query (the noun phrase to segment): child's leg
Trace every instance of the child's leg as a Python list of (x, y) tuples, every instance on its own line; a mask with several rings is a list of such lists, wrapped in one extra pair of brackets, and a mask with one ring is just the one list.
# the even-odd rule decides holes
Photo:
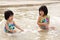
[(54, 27), (53, 27), (49, 27), (53, 30), (57, 29)]
[(41, 30), (37, 31), (39, 32), (48, 31), (49, 29), (49, 28), (44, 26), (40, 26)]

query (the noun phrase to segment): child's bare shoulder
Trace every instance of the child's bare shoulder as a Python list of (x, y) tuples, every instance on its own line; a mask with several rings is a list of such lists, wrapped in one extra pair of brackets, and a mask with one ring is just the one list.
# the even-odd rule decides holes
[(5, 23), (6, 24), (8, 24), (7, 20)]
[(40, 19), (43, 17), (39, 16), (39, 20)]
[(15, 24), (15, 21), (12, 22)]
[(41, 20), (43, 18), (40, 16), (39, 15), (38, 20)]

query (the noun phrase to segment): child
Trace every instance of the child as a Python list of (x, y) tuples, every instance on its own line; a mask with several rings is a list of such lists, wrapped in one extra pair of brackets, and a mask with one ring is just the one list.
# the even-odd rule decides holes
[(48, 14), (48, 10), (46, 6), (41, 6), (39, 9), (39, 15), (37, 23), (39, 27), (43, 30), (48, 30), (49, 29), (48, 24), (49, 26), (49, 16), (46, 14)]
[(16, 32), (15, 27), (22, 31), (24, 31), (20, 28), (19, 28), (13, 20), (13, 17), (14, 13), (10, 10), (6, 11), (5, 10), (4, 16), (6, 20), (5, 29), (4, 27), (5, 31), (5, 32), (10, 33), (15, 33)]

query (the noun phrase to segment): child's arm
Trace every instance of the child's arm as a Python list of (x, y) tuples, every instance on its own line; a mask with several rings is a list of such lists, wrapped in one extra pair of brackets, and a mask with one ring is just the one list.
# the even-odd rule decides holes
[(14, 21), (14, 23), (15, 27), (22, 31), (24, 31), (16, 25)]

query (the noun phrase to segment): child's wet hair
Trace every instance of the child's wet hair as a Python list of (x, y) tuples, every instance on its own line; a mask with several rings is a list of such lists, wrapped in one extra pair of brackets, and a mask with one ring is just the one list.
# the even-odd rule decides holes
[[(46, 6), (44, 5), (39, 8), (39, 12), (42, 11), (43, 11), (45, 16), (46, 15), (48, 14), (48, 10)], [(39, 13), (39, 15), (40, 15), (40, 14)]]
[(14, 13), (10, 10), (8, 10), (4, 12), (4, 16), (7, 21), (9, 17), (14, 15)]

